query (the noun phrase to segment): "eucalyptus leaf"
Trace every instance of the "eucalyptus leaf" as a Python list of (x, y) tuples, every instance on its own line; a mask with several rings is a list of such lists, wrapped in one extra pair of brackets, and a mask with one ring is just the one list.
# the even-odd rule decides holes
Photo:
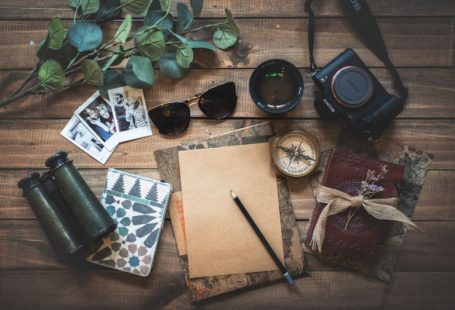
[(192, 9), (194, 14), (198, 14), (202, 11), (203, 5), (203, 0), (192, 0), (190, 1)]
[(184, 68), (189, 68), (194, 58), (194, 54), (192, 49), (189, 45), (181, 44), (183, 45), (179, 45), (176, 51), (176, 60), (179, 65)]
[(160, 0), (161, 8), (164, 11), (169, 11), (170, 9), (171, 4), (171, 0)]
[(221, 49), (226, 49), (236, 44), (236, 43), (238, 39), (238, 34), (231, 30), (231, 28), (225, 27), (219, 27), (215, 32), (213, 36), (213, 41), (216, 46)]
[(189, 71), (188, 69), (184, 68), (181, 67), (177, 62), (175, 57), (176, 57), (175, 53), (165, 53), (159, 62), (160, 72), (163, 76), (168, 77), (174, 79), (180, 79), (188, 75)]
[(48, 29), (48, 39), (47, 44), (48, 48), (52, 49), (53, 50), (58, 50), (62, 48), (65, 37), (66, 34), (64, 25), (62, 21), (58, 18), (53, 18), (50, 23)]
[(132, 56), (129, 61), (124, 71), (125, 80), (128, 85), (135, 88), (143, 89), (149, 87), (153, 85), (155, 81), (155, 73), (151, 62), (149, 58), (141, 56)]
[[(163, 32), (163, 33), (166, 37), (170, 34), (170, 30), (172, 30), (173, 26), (173, 17), (170, 13), (166, 15), (166, 12), (159, 10), (152, 10), (151, 12), (150, 10), (144, 20), (144, 25), (147, 26), (154, 26)], [(156, 22), (161, 21), (158, 23)]]
[(159, 60), (163, 53), (165, 48), (166, 44), (163, 33), (159, 29), (147, 27), (141, 27), (138, 32), (134, 38), (135, 45), (136, 47), (142, 55), (148, 57), (151, 61), (155, 61)]
[(227, 24), (228, 26), (231, 30), (233, 32), (238, 36), (240, 34), (240, 30), (236, 24), (234, 20), (233, 16), (229, 9), (226, 8), (225, 11)]
[(116, 33), (114, 37), (115, 42), (124, 44), (127, 40), (131, 30), (132, 24), (132, 17), (129, 13), (123, 21)]
[(41, 87), (47, 91), (55, 91), (63, 88), (65, 79), (65, 75), (63, 70), (59, 63), (55, 60), (49, 59), (42, 64), (39, 69), (39, 73), (38, 74)]
[(111, 89), (119, 87), (126, 86), (126, 82), (125, 81), (124, 76), (120, 70), (109, 70), (104, 73), (103, 80), (103, 86), (99, 88), (100, 94), (103, 98), (109, 99), (108, 90)]
[(92, 85), (98, 86), (102, 86), (103, 82), (103, 73), (97, 61), (90, 59), (85, 59), (82, 63), (81, 67), (86, 83)]
[(93, 14), (95, 13), (99, 10), (100, 6), (100, 0), (68, 0), (68, 4), (72, 7), (79, 10), (78, 11), (78, 12), (82, 12), (83, 15)]
[(115, 19), (121, 17), (122, 11), (120, 7), (119, 9), (120, 4), (120, 0), (102, 0), (100, 3), (100, 7), (98, 11), (96, 13), (94, 17), (95, 18), (97, 22), (103, 22)]
[(80, 21), (70, 26), (68, 33), (68, 40), (70, 44), (77, 48), (79, 52), (84, 52), (93, 50), (100, 46), (101, 42), (102, 44), (103, 34), (101, 28), (97, 25), (93, 23), (85, 21)]
[(134, 15), (145, 15), (149, 7), (153, 0), (121, 0), (121, 4), (123, 5), (123, 10), (128, 13)]
[(199, 40), (187, 40), (187, 43), (191, 48), (196, 49), (207, 49), (213, 51), (217, 51), (217, 48), (208, 42), (207, 41)]
[(178, 20), (177, 18), (176, 30), (179, 34), (191, 28), (193, 21), (193, 15), (189, 10), (186, 4), (182, 3), (178, 3), (177, 6)]

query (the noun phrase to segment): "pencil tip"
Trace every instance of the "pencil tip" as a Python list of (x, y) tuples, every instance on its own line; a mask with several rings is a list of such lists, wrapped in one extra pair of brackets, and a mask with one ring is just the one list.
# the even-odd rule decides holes
[(230, 191), (231, 195), (233, 199), (237, 198), (237, 196), (231, 189)]

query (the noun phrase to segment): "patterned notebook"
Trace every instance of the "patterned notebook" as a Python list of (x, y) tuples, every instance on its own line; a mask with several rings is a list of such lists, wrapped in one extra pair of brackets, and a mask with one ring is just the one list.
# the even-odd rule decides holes
[(109, 169), (101, 201), (106, 210), (113, 218), (118, 226), (112, 234), (103, 240), (101, 247), (86, 259), (90, 262), (142, 276), (146, 276), (150, 273), (164, 221), (170, 194), (172, 188), (170, 184), (131, 174), (114, 169)]

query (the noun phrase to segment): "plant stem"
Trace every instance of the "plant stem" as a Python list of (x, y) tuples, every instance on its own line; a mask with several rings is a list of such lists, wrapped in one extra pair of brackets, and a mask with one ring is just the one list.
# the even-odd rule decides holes
[(20, 87), (13, 92), (11, 96), (14, 96), (20, 93), (29, 82), (36, 76), (36, 72), (38, 71), (38, 67), (36, 66), (35, 68), (30, 71), (28, 75), (23, 82)]
[(211, 27), (215, 27), (220, 26), (227, 24), (226, 22), (222, 22), (224, 23), (220, 23), (205, 25), (200, 27), (187, 30), (181, 33), (182, 34), (184, 34), (201, 30), (206, 29)]

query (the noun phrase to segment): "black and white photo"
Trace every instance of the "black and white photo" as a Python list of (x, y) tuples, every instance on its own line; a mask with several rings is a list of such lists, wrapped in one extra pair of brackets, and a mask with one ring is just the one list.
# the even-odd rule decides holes
[(105, 101), (97, 92), (93, 95), (76, 110), (75, 114), (79, 119), (83, 123), (100, 139), (108, 150), (112, 151), (119, 143), (117, 126), (115, 120), (113, 110), (109, 102)]
[(119, 87), (108, 91), (111, 104), (113, 108), (115, 122), (117, 127), (119, 130), (118, 134), (120, 143), (121, 142), (132, 140), (152, 135), (152, 132), (145, 102), (144, 96), (142, 90), (129, 87)]
[(112, 153), (112, 152), (107, 149), (99, 138), (94, 135), (76, 116), (73, 116), (63, 130), (62, 129), (61, 135), (77, 146), (98, 161), (103, 164), (106, 162)]

